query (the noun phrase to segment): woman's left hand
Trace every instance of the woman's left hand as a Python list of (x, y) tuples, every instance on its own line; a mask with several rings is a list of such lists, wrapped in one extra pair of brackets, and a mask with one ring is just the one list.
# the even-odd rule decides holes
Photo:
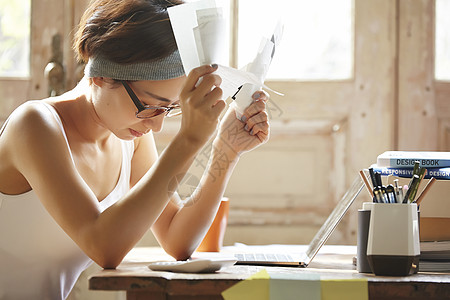
[(270, 132), (270, 128), (268, 119), (268, 115), (266, 111), (266, 103), (269, 98), (265, 92), (261, 91), (257, 91), (253, 95), (254, 102), (245, 110), (244, 114), (240, 120), (236, 118), (235, 108), (230, 107), (221, 121), (220, 125), (219, 132), (214, 142), (215, 147), (227, 152), (232, 151), (237, 156), (249, 151), (268, 141)]

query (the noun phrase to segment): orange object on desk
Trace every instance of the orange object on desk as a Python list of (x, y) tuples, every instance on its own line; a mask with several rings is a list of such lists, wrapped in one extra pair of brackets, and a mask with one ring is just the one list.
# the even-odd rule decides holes
[(229, 208), (229, 199), (224, 196), (221, 201), (220, 205), (214, 220), (211, 226), (199, 247), (198, 247), (197, 251), (204, 252), (219, 252), (223, 244), (224, 235), (226, 230), (228, 218)]

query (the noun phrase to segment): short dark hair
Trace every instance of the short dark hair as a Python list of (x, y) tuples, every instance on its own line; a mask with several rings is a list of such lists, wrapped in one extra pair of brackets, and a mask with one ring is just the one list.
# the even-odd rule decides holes
[(176, 43), (168, 15), (167, 8), (175, 5), (182, 4), (184, 0), (93, 0), (83, 15), (75, 36), (74, 47), (78, 59), (83, 62), (87, 62), (90, 57), (100, 55), (111, 61), (122, 64), (128, 64), (161, 59), (173, 53), (177, 48)]

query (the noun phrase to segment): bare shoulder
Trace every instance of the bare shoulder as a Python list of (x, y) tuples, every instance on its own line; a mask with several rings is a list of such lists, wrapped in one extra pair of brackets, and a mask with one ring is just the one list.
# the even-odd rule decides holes
[(15, 109), (9, 117), (2, 133), (1, 146), (9, 148), (12, 147), (18, 151), (17, 147), (25, 143), (31, 142), (33, 140), (39, 140), (45, 137), (58, 126), (56, 120), (42, 102), (38, 101), (28, 101)]
[(59, 154), (63, 161), (70, 162), (70, 154), (57, 153), (58, 150), (64, 152), (65, 141), (58, 124), (51, 112), (41, 101), (30, 101), (21, 105), (11, 114), (6, 123), (0, 137), (0, 157), (2, 157), (2, 162), (0, 165), (0, 190), (12, 193), (28, 190), (31, 184), (28, 179), (30, 172), (35, 173), (42, 171), (36, 166), (41, 162), (54, 160)]
[(48, 154), (61, 147), (61, 145), (65, 146), (65, 141), (63, 135), (56, 119), (44, 103), (40, 101), (29, 101), (18, 107), (11, 115), (2, 134), (3, 146), (11, 153), (11, 157), (20, 160), (24, 157), (29, 156), (33, 157), (32, 152), (40, 150), (47, 150)]
[(15, 110), (13, 112), (9, 118), (8, 123), (5, 128), (5, 134), (9, 136), (12, 134), (14, 135), (18, 134), (22, 136), (24, 135), (28, 135), (28, 133), (36, 133), (44, 135), (44, 133), (39, 131), (46, 127), (49, 131), (50, 129), (58, 127), (56, 120), (53, 116), (51, 112), (41, 100), (35, 100), (33, 101), (29, 101), (21, 105)]

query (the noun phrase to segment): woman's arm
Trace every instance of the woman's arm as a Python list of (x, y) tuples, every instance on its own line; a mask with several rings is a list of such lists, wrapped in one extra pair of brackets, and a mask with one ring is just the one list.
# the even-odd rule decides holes
[(196, 193), (192, 195), (187, 205), (180, 209), (176, 204), (170, 202), (162, 214), (152, 228), (155, 235), (165, 251), (178, 259), (187, 259), (201, 242), (214, 218), (229, 179), (242, 153), (249, 151), (266, 142), (269, 136), (269, 127), (265, 104), (267, 97), (263, 92), (258, 92), (256, 101), (245, 111), (245, 122), (236, 119), (234, 109), (230, 108), (222, 120), (219, 132), (213, 143), (213, 148), (209, 162)]
[[(214, 87), (220, 84), (215, 76), (204, 76), (215, 70), (209, 66), (203, 66), (192, 72), (188, 78), (181, 101), (183, 108), (183, 125), (178, 134), (138, 183), (121, 199), (102, 213), (100, 213), (98, 200), (79, 174), (73, 164), (64, 138), (56, 121), (47, 110), (38, 105), (25, 105), (10, 122), (7, 134), (12, 135), (10, 157), (17, 169), (27, 180), (43, 204), (55, 220), (89, 257), (104, 268), (113, 268), (118, 265), (129, 250), (134, 246), (160, 215), (171, 196), (171, 192), (176, 188), (176, 182), (172, 179), (183, 172), (217, 127), (219, 114), (226, 104), (218, 100), (221, 92)], [(204, 80), (196, 87), (197, 80), (203, 75)]]

